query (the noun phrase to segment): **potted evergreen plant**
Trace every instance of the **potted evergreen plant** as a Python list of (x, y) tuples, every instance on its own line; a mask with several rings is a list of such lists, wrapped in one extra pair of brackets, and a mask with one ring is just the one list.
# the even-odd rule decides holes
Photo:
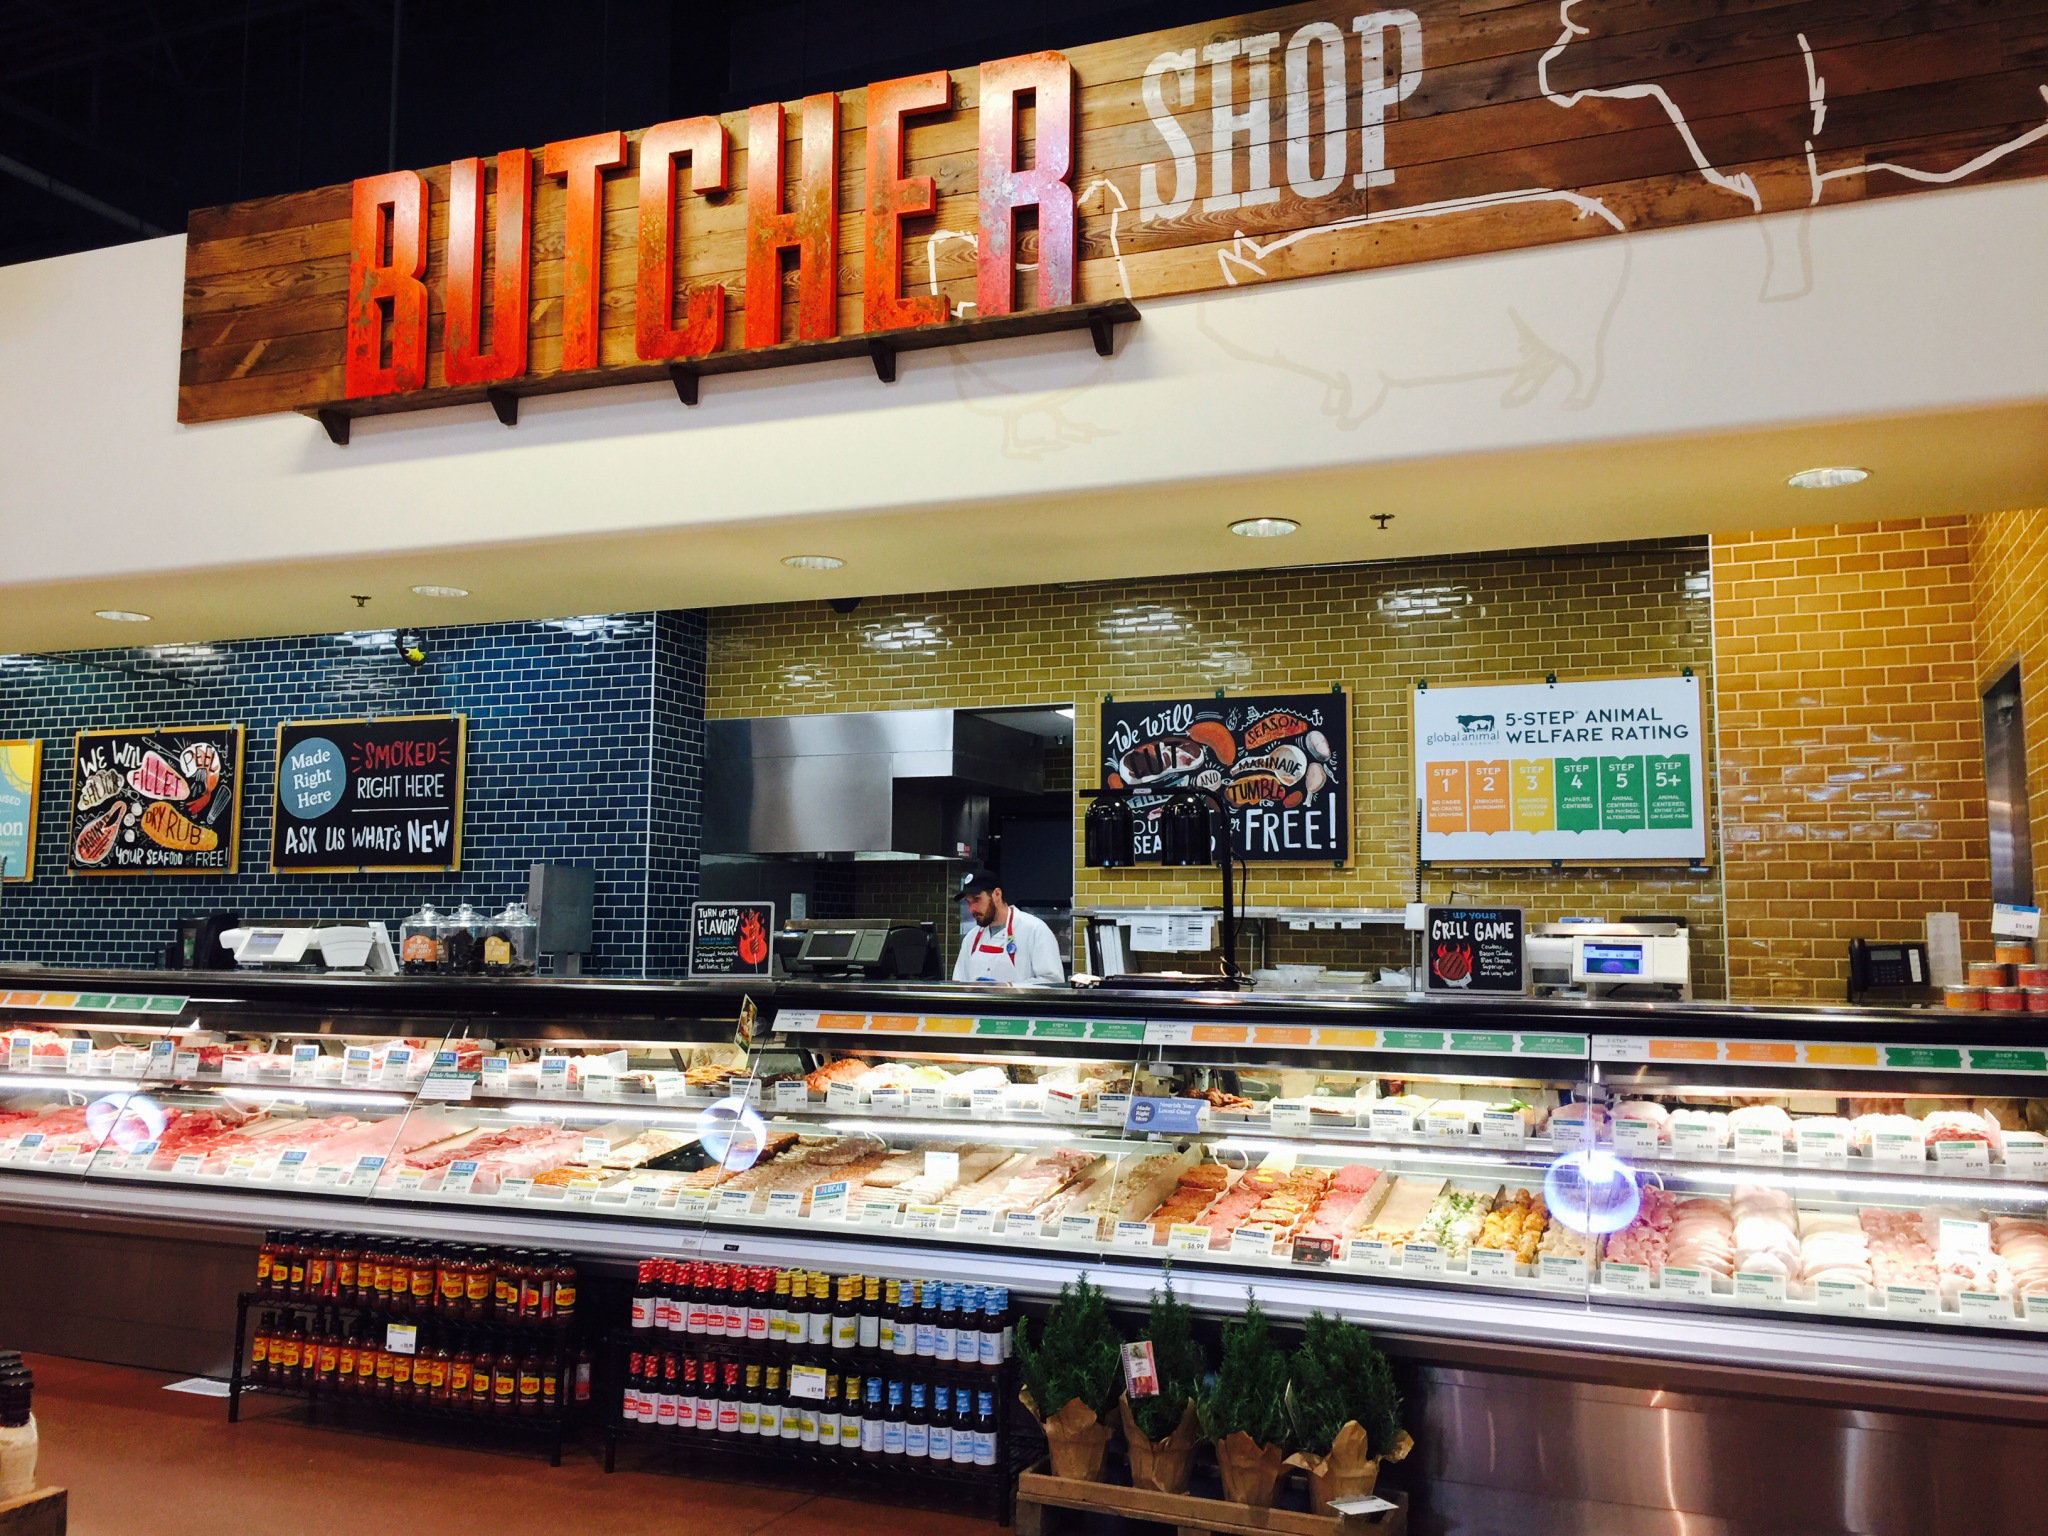
[(1132, 1483), (1136, 1487), (1170, 1493), (1186, 1493), (1200, 1431), (1197, 1404), (1207, 1363), (1194, 1332), (1192, 1310), (1174, 1294), (1169, 1262), (1163, 1292), (1153, 1292), (1149, 1316), (1136, 1341), (1150, 1344), (1157, 1391), (1134, 1399), (1127, 1392), (1121, 1400), (1120, 1411), (1130, 1459)]
[(1306, 1322), (1304, 1340), (1289, 1362), (1288, 1413), (1296, 1451), (1286, 1463), (1303, 1468), (1309, 1476), (1312, 1513), (1325, 1514), (1331, 1500), (1369, 1495), (1375, 1487), (1380, 1462), (1403, 1459), (1414, 1443), (1400, 1424), (1401, 1402), (1387, 1361), (1364, 1328), (1313, 1311)]
[(1063, 1285), (1033, 1346), (1027, 1329), (1020, 1329), (1016, 1344), (1023, 1384), (1022, 1401), (1039, 1422), (1047, 1437), (1054, 1476), (1099, 1482), (1111, 1429), (1100, 1417), (1114, 1400), (1122, 1370), (1121, 1339), (1108, 1312), (1105, 1294), (1083, 1275), (1073, 1285)]
[(1223, 1355), (1211, 1386), (1199, 1403), (1199, 1420), (1205, 1436), (1214, 1446), (1227, 1500), (1257, 1507), (1269, 1507), (1286, 1452), (1288, 1359), (1272, 1340), (1267, 1318), (1248, 1289), (1245, 1314), (1222, 1327)]

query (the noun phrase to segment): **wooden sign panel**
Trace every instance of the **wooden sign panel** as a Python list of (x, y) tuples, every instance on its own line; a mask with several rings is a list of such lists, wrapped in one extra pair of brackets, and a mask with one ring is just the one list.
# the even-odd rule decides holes
[(1151, 701), (1105, 700), (1101, 720), (1101, 787), (1131, 789), (1138, 858), (1159, 855), (1158, 809), (1171, 792), (1189, 786), (1218, 790), (1230, 806), (1235, 856), (1249, 862), (1342, 864), (1349, 856), (1348, 694), (1324, 693)]
[(95, 730), (77, 733), (74, 745), (68, 867), (73, 875), (198, 874), (233, 873), (237, 870), (244, 729), (239, 724), (176, 728)]
[(278, 729), (278, 771), (272, 828), (271, 865), (276, 873), (443, 871), (460, 868), (466, 726), (464, 715), (283, 722)]
[[(419, 405), (483, 399), (492, 385), (586, 373), (592, 383), (661, 377), (667, 359), (763, 347), (783, 338), (868, 334), (1018, 307), (1180, 294), (1688, 224), (2048, 172), (2048, 7), (2015, 0), (1557, 0), (1490, 4), (1437, 0), (1377, 12), (1318, 0), (1177, 30), (871, 86), (864, 91), (520, 149), (313, 191), (192, 213), (178, 418), (191, 422), (298, 409), (391, 392)], [(782, 280), (783, 250), (799, 252), (794, 285)]]

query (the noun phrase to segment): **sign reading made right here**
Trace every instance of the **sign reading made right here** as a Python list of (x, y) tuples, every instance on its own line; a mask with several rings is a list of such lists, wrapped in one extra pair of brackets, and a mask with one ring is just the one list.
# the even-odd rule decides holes
[(1426, 863), (1495, 864), (1546, 861), (1697, 861), (1705, 858), (1704, 751), (1699, 679), (1665, 678), (1416, 689), (1413, 724), (1417, 795), (1422, 807), (1421, 859)]

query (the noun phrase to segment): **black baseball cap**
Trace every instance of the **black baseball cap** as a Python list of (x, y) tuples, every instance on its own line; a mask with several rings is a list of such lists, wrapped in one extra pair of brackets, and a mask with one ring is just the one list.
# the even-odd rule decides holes
[(991, 892), (1000, 888), (1000, 881), (994, 873), (984, 869), (974, 869), (964, 877), (958, 893), (962, 897)]

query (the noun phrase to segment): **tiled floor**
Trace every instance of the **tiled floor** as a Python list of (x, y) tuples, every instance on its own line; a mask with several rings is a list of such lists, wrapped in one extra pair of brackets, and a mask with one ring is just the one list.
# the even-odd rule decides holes
[(219, 1536), (223, 1533), (346, 1533), (350, 1536), (414, 1536), (427, 1530), (473, 1536), (822, 1536), (885, 1528), (894, 1536), (996, 1536), (998, 1526), (960, 1516), (889, 1509), (821, 1496), (625, 1471), (606, 1476), (594, 1448), (570, 1448), (556, 1470), (543, 1457), (420, 1444), (298, 1423), (299, 1405), (279, 1398), (246, 1398), (241, 1424), (227, 1425), (225, 1401), (165, 1392), (166, 1374), (32, 1355), (41, 1449), (38, 1482), (70, 1489), (71, 1536)]

